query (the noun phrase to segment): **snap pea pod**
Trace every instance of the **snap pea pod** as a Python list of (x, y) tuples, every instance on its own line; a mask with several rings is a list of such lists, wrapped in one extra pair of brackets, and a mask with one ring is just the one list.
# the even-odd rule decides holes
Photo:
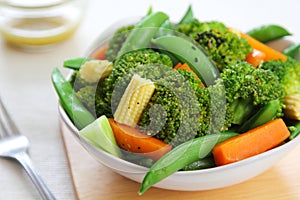
[(75, 58), (71, 59), (68, 59), (64, 61), (63, 65), (66, 69), (67, 68), (75, 70), (79, 70), (82, 65), (87, 61), (91, 60), (91, 58)]
[(296, 121), (292, 120), (293, 121), (287, 121), (286, 123), (288, 126), (288, 128), (290, 132), (289, 140), (292, 140), (297, 137), (300, 133), (300, 121)]
[(219, 76), (219, 72), (218, 70), (200, 47), (194, 43), (189, 39), (182, 36), (163, 36), (152, 40), (153, 44), (164, 50), (168, 51), (176, 57), (182, 62), (188, 64), (190, 68), (194, 71), (203, 82), (206, 86), (213, 85), (215, 81)]
[(283, 50), (283, 53), (288, 56), (294, 59), (298, 59), (298, 61), (300, 61), (299, 59), (300, 55), (299, 57), (300, 51), (300, 43), (296, 44), (294, 44)]
[(278, 111), (279, 108), (280, 110), (280, 101), (278, 100), (271, 100), (273, 101), (269, 101), (265, 106), (260, 109), (251, 117), (239, 128), (239, 132), (245, 132), (258, 126), (262, 125), (275, 118)]
[(52, 73), (52, 82), (56, 91), (58, 95), (62, 106), (67, 113), (70, 118), (76, 126), (80, 129), (81, 129), (95, 120), (95, 118), (81, 103), (77, 98), (71, 85), (64, 77), (61, 73), (58, 68), (54, 68), (53, 72)]
[(119, 57), (125, 53), (135, 50), (145, 48), (150, 44), (151, 40), (156, 34), (159, 29), (160, 26), (169, 18), (165, 13), (161, 12), (156, 12), (148, 15), (143, 18), (135, 27), (131, 32), (123, 44), (118, 54), (118, 58)]
[(218, 143), (238, 135), (237, 133), (230, 132), (224, 133), (212, 134), (193, 139), (178, 146), (166, 154), (160, 159), (151, 167), (145, 176), (142, 183), (141, 187), (139, 191), (139, 195), (143, 194), (143, 193), (153, 185), (157, 183), (172, 174), (181, 169), (185, 166), (198, 160), (205, 158), (212, 150), (214, 146)]
[(247, 34), (261, 42), (265, 43), (274, 40), (287, 36), (292, 35), (286, 29), (278, 25), (274, 25), (273, 24), (269, 25), (265, 25), (252, 29), (251, 30), (247, 32)]
[(204, 158), (200, 160), (194, 162), (182, 168), (183, 171), (200, 170), (201, 169), (210, 168), (216, 166), (215, 162), (213, 157), (208, 157)]
[(183, 17), (181, 19), (178, 24), (184, 24), (189, 22), (194, 19), (194, 15), (192, 10), (192, 6), (190, 4), (189, 6)]

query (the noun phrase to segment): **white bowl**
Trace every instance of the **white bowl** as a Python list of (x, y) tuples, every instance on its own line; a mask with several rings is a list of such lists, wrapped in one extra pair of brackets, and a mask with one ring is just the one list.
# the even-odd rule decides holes
[[(238, 162), (222, 166), (212, 168), (193, 171), (178, 171), (155, 185), (154, 187), (172, 190), (187, 191), (195, 191), (217, 189), (237, 184), (252, 178), (266, 171), (282, 158), (286, 154), (292, 150), (300, 141), (300, 135), (285, 144), (263, 153)], [(76, 137), (81, 145), (97, 160), (101, 163), (117, 173), (134, 181), (141, 183), (148, 170), (147, 168), (137, 165), (113, 156), (95, 147), (89, 143), (79, 135), (78, 130), (73, 124), (61, 106), (59, 104), (59, 113), (62, 120), (61, 126), (63, 126), (62, 130), (67, 130)], [(101, 34), (89, 48), (84, 56), (91, 55), (94, 50), (108, 41), (109, 38), (117, 28), (137, 21), (137, 17), (119, 21), (118, 23), (114, 24)]]

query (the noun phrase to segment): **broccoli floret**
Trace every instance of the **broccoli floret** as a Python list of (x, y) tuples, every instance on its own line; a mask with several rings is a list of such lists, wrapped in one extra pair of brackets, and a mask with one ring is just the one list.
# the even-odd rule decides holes
[[(154, 51), (150, 49), (142, 49), (144, 50), (139, 50), (127, 53), (121, 56), (118, 60), (117, 64), (115, 64), (110, 75), (104, 80), (102, 90), (100, 91), (103, 98), (103, 102), (100, 106), (99, 110), (99, 114), (104, 114), (109, 117), (112, 117), (113, 110), (115, 110), (131, 78), (133, 69), (139, 66), (143, 67), (143, 65), (152, 64), (158, 64), (168, 66), (170, 69), (173, 65), (171, 60), (168, 56)], [(146, 78), (152, 74), (154, 77), (156, 73), (152, 71), (148, 71), (147, 74), (142, 74), (141, 77)], [(112, 101), (112, 94), (113, 96), (114, 99)]]
[[(165, 77), (155, 81), (156, 89), (147, 107), (143, 113), (138, 124), (141, 131), (147, 134), (155, 137), (171, 145), (176, 146), (193, 138), (208, 134), (227, 130), (229, 124), (220, 118), (225, 118), (225, 104), (218, 98), (220, 93), (219, 89), (221, 89), (217, 84), (207, 88), (203, 88), (201, 80), (197, 78), (194, 74), (182, 69), (176, 70), (172, 70), (164, 75)], [(214, 94), (214, 99), (210, 98)]]
[(260, 68), (255, 68), (250, 64), (246, 62), (239, 62), (235, 64), (229, 65), (225, 68), (221, 74), (222, 81), (224, 85), (226, 93), (226, 97), (228, 105), (227, 114), (229, 115), (233, 115), (233, 124), (240, 124), (245, 121), (245, 119), (251, 115), (253, 111), (269, 102), (269, 101), (279, 99), (282, 105), (278, 111), (277, 116), (282, 116), (283, 101), (284, 95), (284, 90), (282, 86), (279, 81), (278, 77), (271, 71)]
[(134, 25), (128, 25), (130, 26), (126, 26), (119, 29), (115, 32), (113, 37), (112, 38), (109, 43), (109, 47), (107, 51), (106, 52), (106, 59), (110, 61), (114, 61), (116, 58), (120, 49), (121, 49), (122, 45), (125, 41), (128, 36), (133, 28), (134, 28)]
[(287, 61), (277, 60), (272, 60), (264, 62), (258, 67), (266, 70), (270, 70), (276, 74), (279, 78), (280, 83), (283, 85), (286, 95), (295, 94), (300, 94), (300, 63), (295, 60), (288, 58)]
[(187, 35), (196, 41), (208, 53), (210, 57), (216, 64), (216, 65), (221, 72), (225, 66), (236, 62), (241, 60), (245, 60), (246, 56), (251, 53), (252, 49), (248, 42), (244, 39), (239, 37), (234, 33), (229, 30), (223, 23), (214, 21), (210, 22), (200, 22), (196, 19), (191, 22), (186, 24), (179, 25), (177, 31), (178, 31)]

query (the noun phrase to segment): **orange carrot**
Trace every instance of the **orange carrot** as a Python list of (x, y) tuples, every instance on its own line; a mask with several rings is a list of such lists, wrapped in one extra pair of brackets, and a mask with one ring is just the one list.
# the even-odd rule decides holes
[(149, 157), (156, 161), (160, 158), (165, 154), (171, 150), (171, 145), (166, 144), (160, 140), (157, 139), (146, 135), (142, 133), (136, 129), (126, 125), (115, 122), (113, 118), (108, 118), (109, 122), (114, 133), (115, 138), (118, 145), (122, 148), (130, 152), (139, 153), (141, 153), (148, 157)]
[(217, 166), (223, 165), (231, 163), (253, 156), (264, 152), (279, 145), (286, 139), (289, 137), (290, 133), (287, 127), (282, 119), (278, 118), (258, 127), (255, 128), (247, 132), (237, 136), (224, 141), (216, 145), (213, 149), (213, 155)]
[(246, 34), (241, 32), (239, 32), (240, 37), (241, 37), (247, 40), (252, 48), (258, 50), (262, 52), (266, 55), (264, 59), (264, 61), (273, 60), (281, 59), (282, 61), (286, 61), (288, 57), (283, 54), (262, 43), (259, 41)]
[(95, 59), (104, 60), (106, 59), (106, 55), (105, 54), (107, 50), (109, 47), (109, 45), (107, 44), (103, 46), (98, 50), (93, 53), (91, 57)]
[(254, 50), (249, 54), (248, 55), (246, 58), (246, 61), (251, 64), (255, 67), (256, 67), (264, 61), (266, 56), (265, 53), (262, 52), (256, 49), (252, 49)]

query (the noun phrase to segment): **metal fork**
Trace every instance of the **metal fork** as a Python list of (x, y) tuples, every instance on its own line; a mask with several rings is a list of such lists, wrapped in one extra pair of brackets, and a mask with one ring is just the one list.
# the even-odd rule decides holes
[(0, 157), (11, 158), (17, 160), (23, 167), (36, 187), (41, 196), (43, 200), (55, 200), (54, 196), (44, 182), (33, 166), (30, 158), (27, 152), (29, 146), (29, 142), (27, 138), (23, 135), (21, 135), (18, 129), (13, 121), (9, 115), (0, 97)]

